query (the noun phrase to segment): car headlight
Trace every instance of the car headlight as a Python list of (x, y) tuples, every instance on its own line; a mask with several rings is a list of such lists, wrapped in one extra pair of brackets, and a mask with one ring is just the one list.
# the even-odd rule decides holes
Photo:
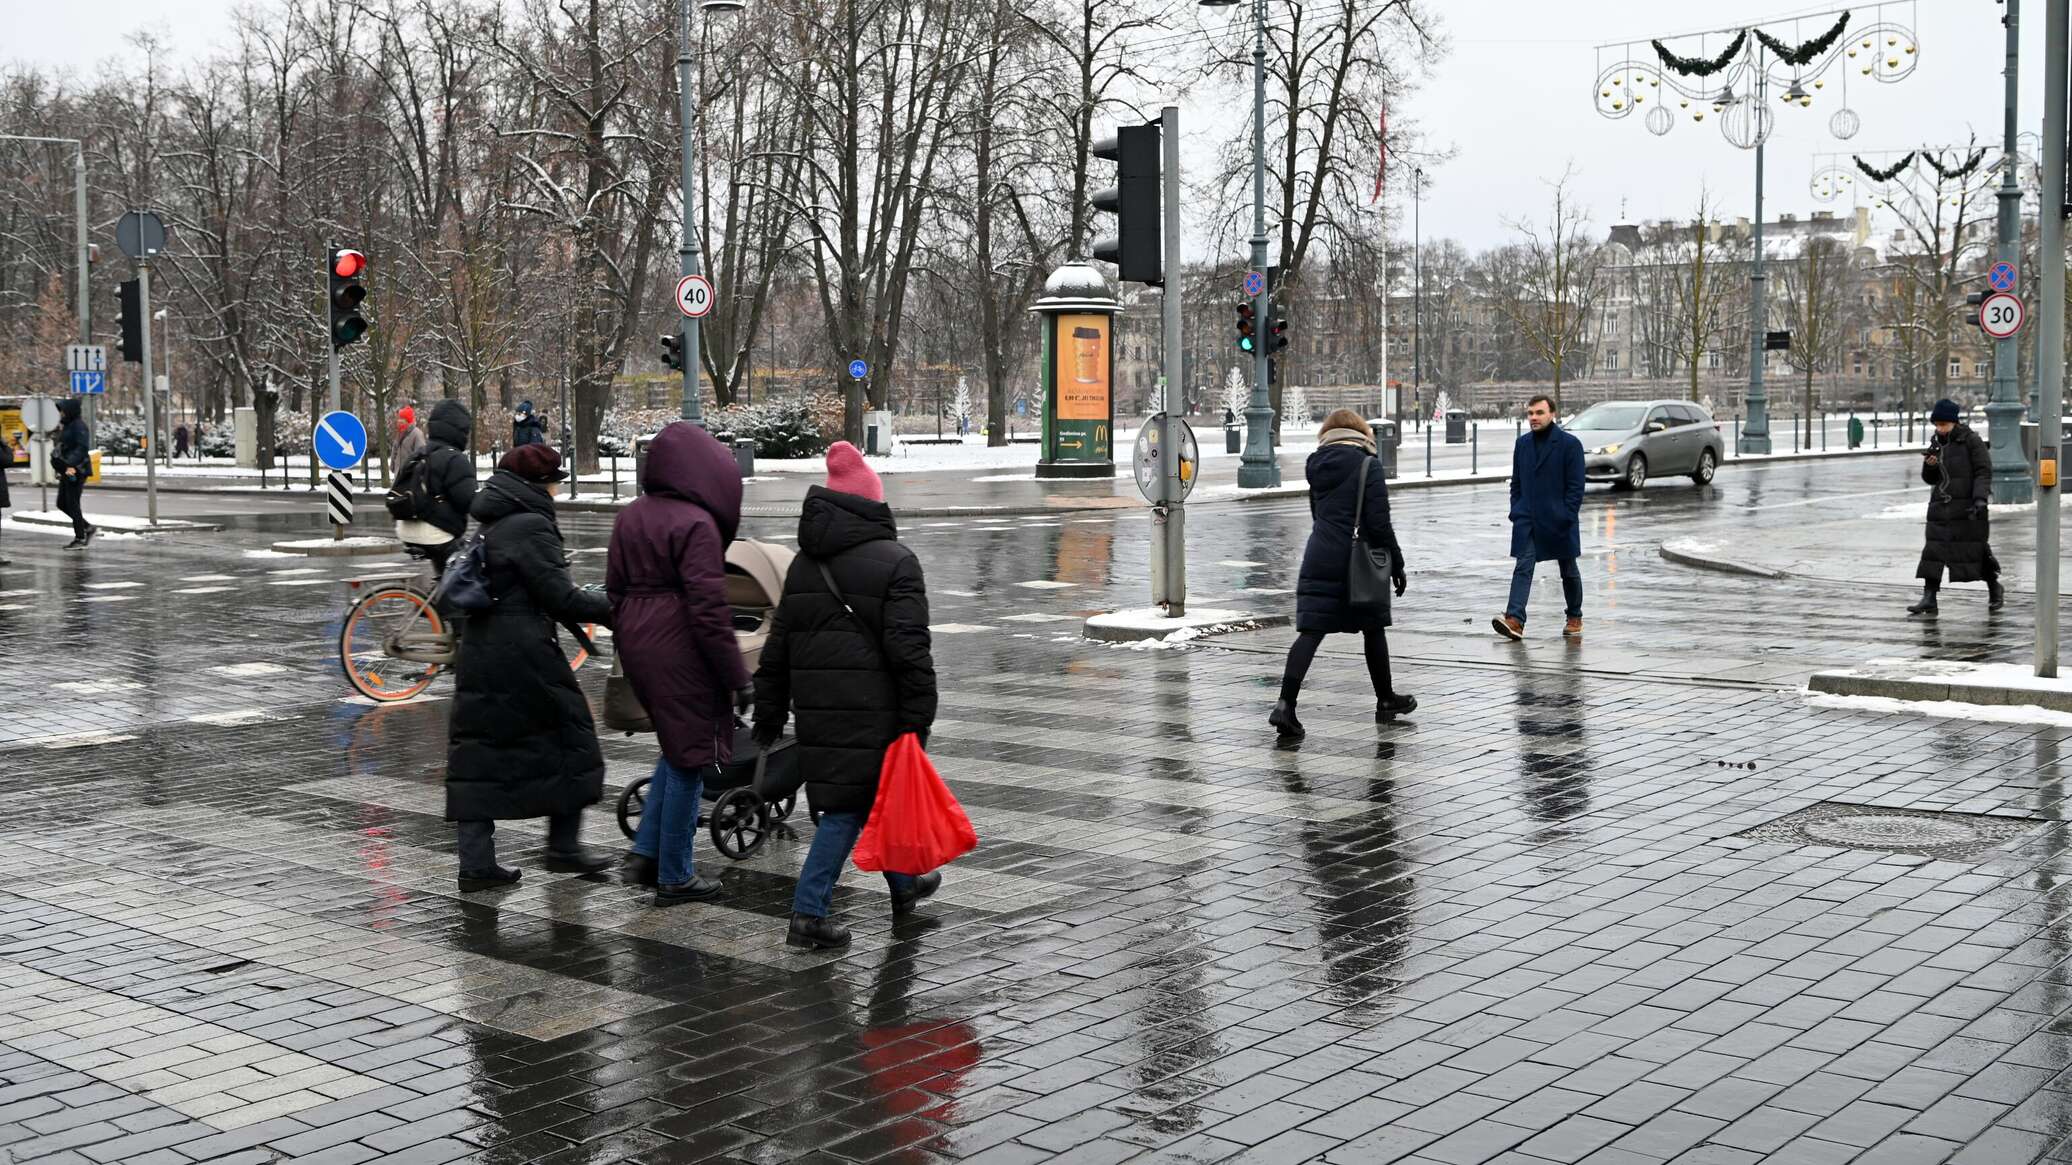
[(1594, 451), (1595, 455), (1607, 456), (1616, 455), (1622, 447), (1622, 443), (1613, 443), (1599, 448)]

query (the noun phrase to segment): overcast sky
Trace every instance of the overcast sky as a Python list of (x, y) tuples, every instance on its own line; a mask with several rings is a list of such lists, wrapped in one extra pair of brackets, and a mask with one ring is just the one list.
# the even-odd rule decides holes
[[(1765, 0), (1655, 0), (1648, 4), (1584, 4), (1571, 0), (1451, 0), (1439, 5), (1451, 49), (1428, 84), (1397, 107), (1417, 119), (1432, 145), (1454, 155), (1431, 172), (1421, 215), (1427, 237), (1455, 237), (1477, 248), (1506, 238), (1504, 219), (1544, 212), (1544, 181), (1573, 161), (1578, 188), (1599, 230), (1612, 222), (1689, 215), (1702, 183), (1710, 186), (1727, 217), (1752, 214), (1754, 155), (1727, 144), (1710, 115), (1702, 126), (1681, 116), (1673, 132), (1656, 138), (1634, 117), (1612, 122), (1596, 115), (1592, 102), (1599, 43), (1646, 39), (1755, 20), (1785, 41), (1805, 40), (1824, 30), (1824, 22), (1790, 23), (1789, 14), (1828, 11)], [(1810, 108), (1782, 108), (1767, 154), (1766, 217), (1818, 209), (1807, 188), (1814, 153), (1853, 148), (1868, 152), (1963, 141), (1973, 134), (1997, 144), (2001, 118), (2002, 5), (1991, 0), (1920, 0), (1856, 8), (1856, 20), (1883, 18), (1915, 26), (1922, 45), (1917, 71), (1896, 85), (1876, 85), (1852, 75), (1848, 102), (1862, 117), (1862, 131), (1847, 144), (1828, 136), (1828, 119), (1839, 104), (1832, 79)], [(233, 0), (87, 0), (66, 4), (32, 0), (0, 0), (7, 33), (0, 50), (7, 58), (91, 75), (111, 59), (134, 55), (120, 35), (139, 27), (155, 30), (181, 60), (203, 54), (227, 37)], [(2042, 3), (2030, 0), (2023, 30), (2023, 128), (2041, 129)], [(1407, 197), (1409, 185), (1391, 173), (1392, 197)], [(1220, 9), (1203, 19), (1221, 23), (1236, 9)]]

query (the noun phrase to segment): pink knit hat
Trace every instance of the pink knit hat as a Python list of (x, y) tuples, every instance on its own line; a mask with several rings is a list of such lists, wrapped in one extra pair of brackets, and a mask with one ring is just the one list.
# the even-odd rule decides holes
[(843, 440), (832, 445), (825, 456), (828, 468), (827, 489), (859, 496), (872, 501), (882, 502), (884, 498), (882, 482), (853, 445)]

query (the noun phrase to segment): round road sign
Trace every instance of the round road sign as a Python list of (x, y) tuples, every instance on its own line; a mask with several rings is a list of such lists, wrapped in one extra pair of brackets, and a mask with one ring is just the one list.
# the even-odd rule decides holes
[(1249, 298), (1256, 298), (1262, 294), (1265, 288), (1265, 277), (1259, 272), (1254, 270), (1246, 273), (1244, 277), (1242, 287), (1244, 295)]
[(2025, 304), (2018, 296), (2007, 292), (2000, 292), (1989, 296), (1981, 303), (1979, 313), (1980, 328), (1989, 336), (1996, 339), (2007, 339), (2019, 332), (2025, 322), (2026, 314)]
[(1996, 291), (2013, 291), (2017, 283), (2018, 273), (2014, 265), (2009, 262), (2003, 261), (1995, 264), (1991, 269), (1988, 276), (1989, 283)]
[[(1133, 457), (1133, 470), (1140, 491), (1147, 500), (1156, 503), (1162, 499), (1167, 464), (1161, 438), (1166, 414), (1160, 413), (1149, 417), (1136, 438)], [(1176, 427), (1175, 437), (1180, 448), (1178, 497), (1172, 500), (1183, 501), (1192, 491), (1198, 479), (1199, 449), (1191, 428), (1182, 420), (1176, 419), (1172, 422)]]
[(709, 313), (713, 300), (713, 289), (708, 280), (701, 275), (684, 275), (677, 283), (675, 289), (675, 299), (681, 314), (690, 318), (701, 318)]
[(862, 380), (867, 378), (870, 369), (867, 361), (859, 358), (851, 361), (848, 366), (848, 375), (855, 380)]

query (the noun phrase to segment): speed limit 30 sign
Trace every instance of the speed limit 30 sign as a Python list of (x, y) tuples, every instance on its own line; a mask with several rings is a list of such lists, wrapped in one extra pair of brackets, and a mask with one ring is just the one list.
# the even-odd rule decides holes
[(713, 302), (713, 289), (708, 280), (700, 274), (685, 275), (676, 283), (675, 292), (676, 303), (682, 315), (694, 319), (703, 317), (709, 313)]
[(1979, 326), (1989, 336), (1996, 339), (2007, 339), (2019, 332), (2025, 321), (2026, 313), (2024, 301), (2016, 295), (2008, 292), (1998, 292), (1987, 297), (1981, 302), (1979, 310)]

